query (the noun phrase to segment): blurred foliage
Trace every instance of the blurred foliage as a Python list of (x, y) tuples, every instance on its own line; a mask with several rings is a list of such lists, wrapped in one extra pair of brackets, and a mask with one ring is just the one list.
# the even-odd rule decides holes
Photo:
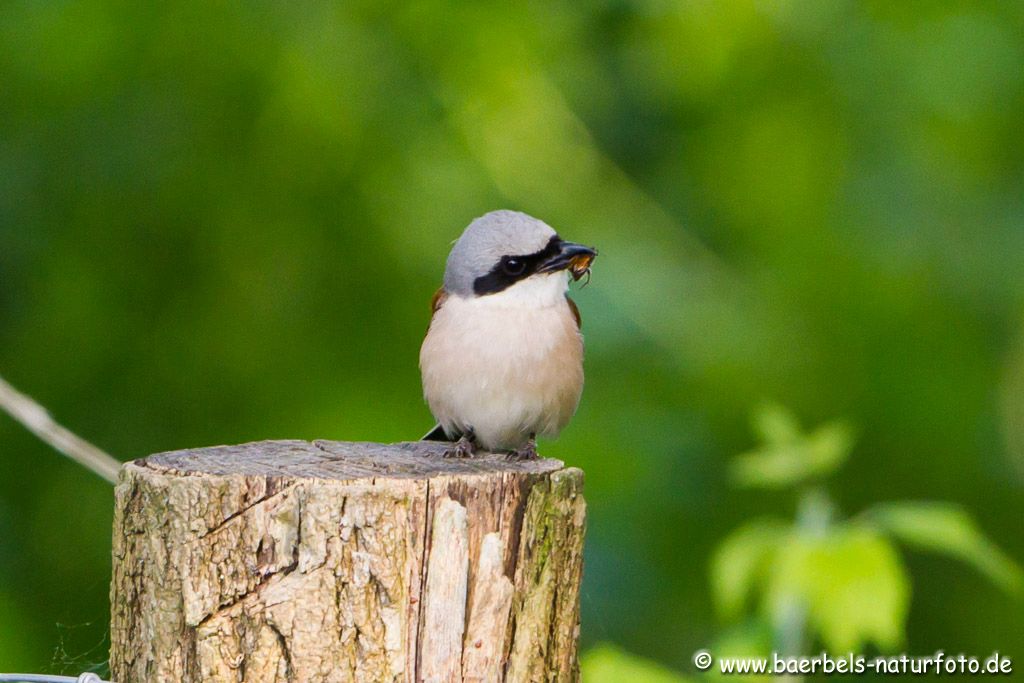
[[(542, 451), (585, 468), (590, 509), (582, 635), (689, 672), (691, 654), (720, 635), (705, 578), (706, 560), (726, 533), (759, 514), (792, 518), (786, 482), (818, 480), (850, 435), (842, 430), (821, 434), (817, 460), (794, 467), (777, 443), (771, 486), (729, 487), (726, 456), (755, 449), (744, 426), (750, 407), (770, 395), (816, 424), (836, 414), (855, 419), (862, 441), (829, 488), (837, 510), (863, 510), (878, 500), (947, 500), (970, 511), (1010, 557), (1024, 557), (1024, 140), (1019, 131), (1024, 102), (1024, 5), (1006, 0), (909, 3), (799, 0), (468, 3), (361, 1), (316, 4), (10, 0), (0, 7), (0, 372), (72, 428), (123, 459), (168, 449), (275, 437), (392, 440), (418, 438), (432, 423), (420, 396), (417, 353), (450, 242), (472, 218), (497, 207), (522, 209), (602, 251), (590, 286), (577, 294), (588, 342), (587, 388), (575, 422)], [(0, 669), (81, 670), (94, 663), (108, 613), (110, 489), (0, 417)], [(905, 617), (909, 650), (1024, 653), (1021, 605), (959, 565), (913, 553), (906, 558), (916, 595)], [(833, 544), (798, 549), (826, 566), (841, 556), (890, 568), (892, 538), (924, 546), (956, 536), (956, 552), (1005, 575), (963, 524), (929, 522), (907, 512), (864, 518)], [(887, 581), (893, 611), (907, 609), (894, 574)], [(890, 641), (892, 633), (874, 625), (871, 637)]]
[(688, 679), (655, 663), (629, 654), (609, 644), (599, 644), (581, 657), (581, 678), (588, 683), (621, 683), (627, 681), (634, 681), (646, 683), (685, 683)]
[(764, 443), (760, 449), (738, 456), (732, 463), (733, 477), (741, 486), (773, 488), (785, 487), (804, 482), (809, 478), (830, 474), (847, 459), (853, 444), (853, 437), (850, 427), (842, 422), (832, 422), (821, 427), (812, 434), (803, 436), (794, 417), (779, 406), (770, 405), (762, 408), (756, 413), (754, 420), (755, 430)]
[(1010, 593), (1020, 593), (1024, 585), (1024, 574), (1018, 565), (983, 535), (972, 518), (963, 509), (949, 504), (907, 502), (875, 506), (867, 511), (867, 518), (883, 530), (908, 545), (949, 555), (972, 565), (994, 582)]
[[(752, 487), (787, 484), (801, 494), (797, 518), (791, 525), (774, 519), (754, 519), (731, 533), (719, 547), (711, 562), (712, 592), (720, 613), (728, 622), (741, 620), (752, 597), (760, 597), (757, 615), (775, 635), (757, 654), (767, 656), (772, 649), (790, 656), (816, 652), (819, 643), (833, 653), (864, 653), (870, 645), (890, 652), (905, 644), (911, 580), (892, 540), (897, 540), (963, 560), (1018, 597), (1024, 583), (1022, 570), (979, 531), (972, 518), (962, 509), (942, 503), (899, 502), (872, 506), (862, 515), (840, 520), (821, 480), (809, 483), (809, 477), (835, 475), (854, 445), (848, 427), (835, 421), (809, 433), (802, 432), (793, 414), (778, 406), (768, 406), (755, 413), (753, 424), (763, 443), (757, 451), (737, 457), (735, 471), (741, 484)], [(749, 643), (740, 643), (741, 654), (749, 654)], [(723, 654), (735, 654), (726, 647), (715, 650)]]

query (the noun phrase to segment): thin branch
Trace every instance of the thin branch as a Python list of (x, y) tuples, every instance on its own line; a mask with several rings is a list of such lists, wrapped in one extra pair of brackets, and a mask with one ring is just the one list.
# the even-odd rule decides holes
[(19, 392), (0, 376), (0, 407), (26, 428), (59, 452), (112, 483), (116, 482), (121, 463), (111, 456), (68, 430), (56, 422), (43, 407), (27, 396)]

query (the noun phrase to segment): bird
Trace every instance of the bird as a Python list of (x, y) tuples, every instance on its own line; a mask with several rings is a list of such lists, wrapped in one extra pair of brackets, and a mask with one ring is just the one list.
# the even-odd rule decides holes
[(509, 460), (537, 459), (536, 437), (555, 437), (575, 414), (582, 393), (584, 348), (579, 310), (568, 294), (568, 280), (590, 275), (590, 265), (598, 254), (595, 248), (563, 240), (549, 224), (521, 212), (498, 209), (473, 220), (455, 242), (447, 258), (442, 286), (433, 297), (431, 320), (419, 354), (424, 398), (438, 425), (422, 439), (452, 442), (445, 457), (471, 458), (480, 450), (505, 454)]

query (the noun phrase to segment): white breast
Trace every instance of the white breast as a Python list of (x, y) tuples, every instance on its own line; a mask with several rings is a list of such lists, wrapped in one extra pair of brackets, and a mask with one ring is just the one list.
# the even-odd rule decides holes
[(479, 444), (490, 450), (510, 450), (523, 445), (532, 433), (554, 437), (569, 420), (577, 407), (583, 384), (583, 342), (565, 295), (567, 284), (564, 272), (531, 277), (501, 292), (479, 297), (449, 296), (434, 316), (420, 352), (424, 394), (433, 414), (449, 433), (473, 430)]

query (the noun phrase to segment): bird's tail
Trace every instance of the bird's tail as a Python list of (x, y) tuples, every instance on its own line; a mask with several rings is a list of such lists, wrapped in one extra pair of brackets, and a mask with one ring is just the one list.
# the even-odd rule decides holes
[(422, 441), (441, 441), (445, 442), (450, 441), (448, 437), (441, 425), (442, 424), (437, 424), (434, 428), (420, 439)]

